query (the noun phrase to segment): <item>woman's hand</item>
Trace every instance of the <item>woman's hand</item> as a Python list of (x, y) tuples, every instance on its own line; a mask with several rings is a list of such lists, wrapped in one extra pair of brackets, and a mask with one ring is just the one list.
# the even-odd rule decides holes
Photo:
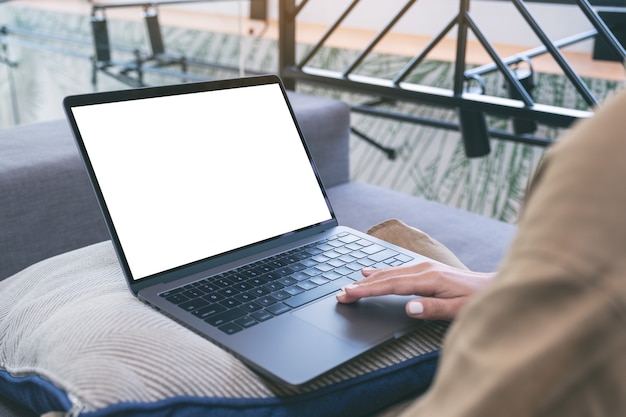
[(402, 295), (414, 295), (422, 297), (409, 301), (406, 306), (406, 314), (417, 319), (440, 320), (453, 320), (463, 305), (476, 293), (487, 286), (493, 277), (492, 273), (481, 273), (463, 270), (433, 262), (426, 262), (418, 264), (378, 270), (365, 268), (362, 272), (365, 278), (360, 281), (345, 287), (337, 294), (337, 300), (342, 303), (351, 303), (365, 297), (393, 294)]

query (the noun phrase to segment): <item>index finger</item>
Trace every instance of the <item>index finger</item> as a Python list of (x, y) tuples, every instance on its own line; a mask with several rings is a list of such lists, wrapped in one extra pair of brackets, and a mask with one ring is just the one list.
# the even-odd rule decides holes
[(376, 296), (392, 294), (401, 295), (417, 295), (428, 296), (432, 295), (435, 291), (436, 280), (434, 280), (432, 274), (422, 273), (411, 268), (394, 268), (387, 270), (383, 270), (373, 273), (363, 280), (345, 287), (337, 294), (337, 301), (344, 303), (349, 303), (354, 302), (362, 298)]

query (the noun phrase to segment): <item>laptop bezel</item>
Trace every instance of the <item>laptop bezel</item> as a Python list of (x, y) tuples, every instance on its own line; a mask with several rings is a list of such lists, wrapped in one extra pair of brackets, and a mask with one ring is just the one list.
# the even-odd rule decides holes
[[(63, 101), (64, 109), (83, 162), (88, 174), (123, 272), (130, 290), (136, 295), (144, 288), (157, 284), (173, 281), (227, 264), (260, 253), (324, 232), (338, 225), (335, 214), (304, 136), (298, 123), (283, 84), (277, 75), (266, 75), (151, 87), (74, 95), (66, 97)], [(329, 210), (331, 218), (327, 221), (306, 227), (299, 230), (270, 238), (264, 241), (199, 260), (188, 264), (154, 274), (138, 280), (134, 279), (101, 189), (80, 131), (72, 110), (77, 107), (166, 96), (188, 94), (261, 85), (277, 84), (280, 88), (297, 131)]]

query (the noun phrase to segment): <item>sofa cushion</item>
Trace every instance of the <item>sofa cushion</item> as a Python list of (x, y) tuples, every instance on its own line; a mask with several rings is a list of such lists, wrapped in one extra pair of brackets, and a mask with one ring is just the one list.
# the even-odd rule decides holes
[(127, 288), (111, 244), (107, 241), (42, 261), (0, 283), (0, 395), (29, 407), (36, 413), (80, 411), (82, 416), (107, 416), (117, 414), (128, 416), (199, 416), (294, 415), (301, 416), (366, 415), (427, 389), (435, 370), (439, 347), (446, 328), (445, 323), (429, 322), (419, 330), (360, 357), (302, 387), (290, 388), (276, 384), (256, 374), (227, 352), (155, 311), (136, 299)]
[(4, 237), (0, 240), (0, 280), (38, 261), (54, 255), (108, 238), (105, 225), (71, 134), (66, 122), (61, 120), (0, 130), (0, 206), (0, 228)]
[(335, 100), (307, 95), (288, 91), (287, 94), (304, 137), (308, 145), (322, 181), (327, 188), (350, 181), (349, 145), (350, 125), (350, 107), (345, 103)]
[(396, 218), (411, 226), (421, 229), (446, 246), (471, 270), (488, 272), (496, 269), (506, 253), (515, 232), (516, 226), (438, 203), (366, 183), (353, 182), (328, 189), (329, 198), (340, 224), (365, 231), (374, 225), (391, 218)]

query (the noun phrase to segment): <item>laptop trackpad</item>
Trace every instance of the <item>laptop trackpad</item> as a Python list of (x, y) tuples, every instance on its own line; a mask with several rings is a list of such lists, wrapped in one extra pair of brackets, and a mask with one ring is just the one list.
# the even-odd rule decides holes
[(407, 317), (405, 311), (406, 302), (416, 297), (390, 295), (363, 299), (351, 304), (344, 304), (338, 303), (335, 297), (331, 296), (293, 313), (297, 317), (352, 344), (360, 346), (374, 344), (400, 336), (420, 326), (423, 322)]

